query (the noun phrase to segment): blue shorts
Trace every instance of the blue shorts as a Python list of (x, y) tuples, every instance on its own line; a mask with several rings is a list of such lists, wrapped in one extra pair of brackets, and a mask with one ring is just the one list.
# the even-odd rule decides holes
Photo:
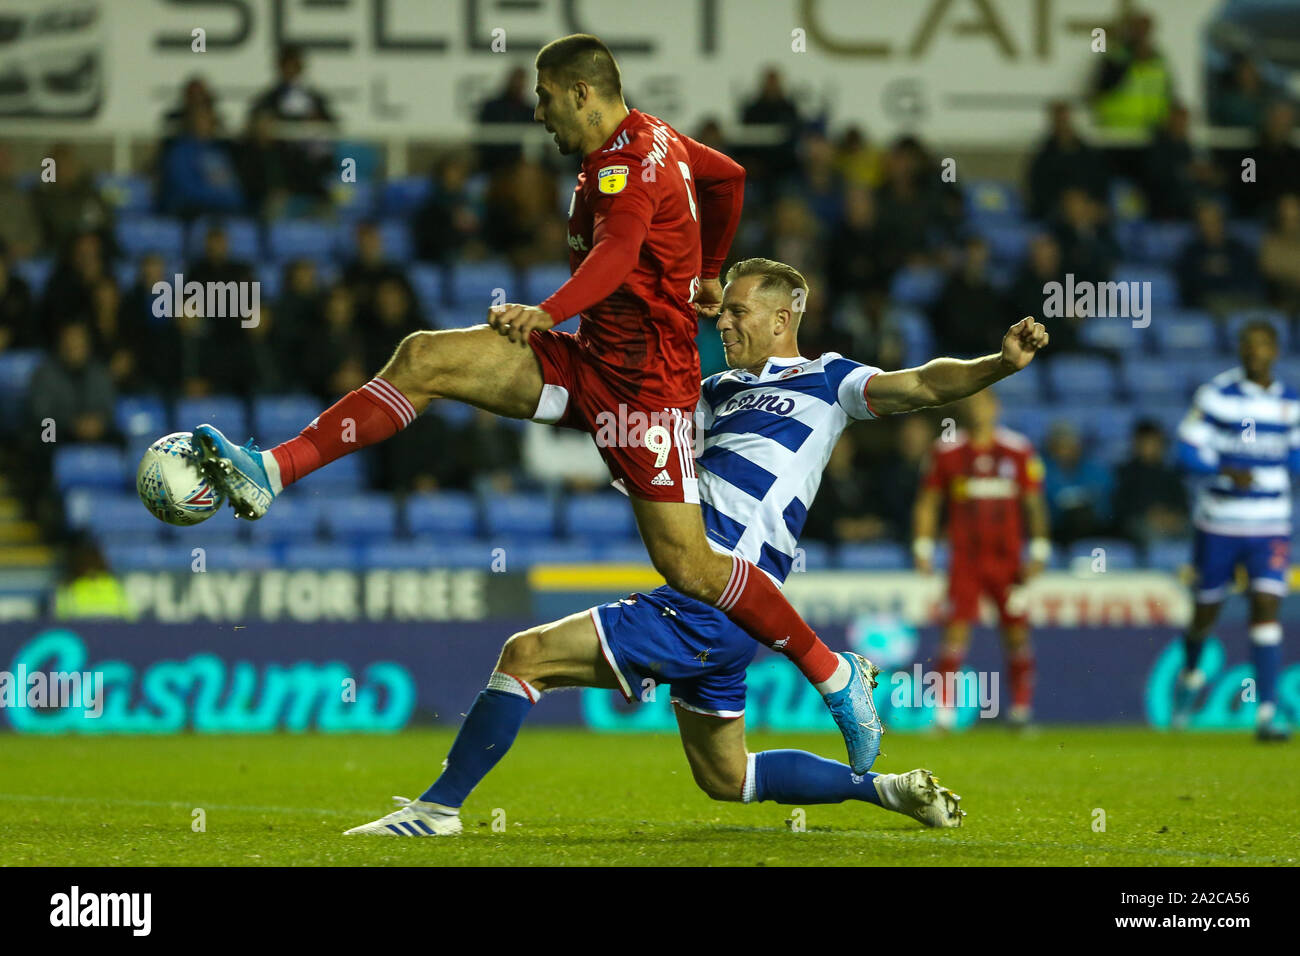
[(1195, 597), (1198, 603), (1218, 603), (1225, 597), (1238, 565), (1245, 565), (1251, 590), (1282, 596), (1287, 593), (1290, 565), (1289, 554), (1290, 536), (1228, 536), (1197, 530), (1194, 541), (1194, 564), (1197, 577)]
[(670, 685), (672, 702), (689, 711), (732, 719), (743, 715), (746, 695), (745, 670), (758, 649), (758, 643), (730, 621), (722, 611), (663, 586), (648, 594), (636, 593), (627, 598), (591, 609), (604, 655), (617, 676), (622, 693), (629, 701), (638, 700), (649, 686)]

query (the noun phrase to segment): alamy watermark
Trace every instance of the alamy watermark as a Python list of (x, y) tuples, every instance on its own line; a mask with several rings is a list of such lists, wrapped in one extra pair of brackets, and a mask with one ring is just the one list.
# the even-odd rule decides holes
[(153, 295), (152, 314), (158, 318), (175, 318), (185, 315), (194, 315), (209, 318), (239, 318), (243, 328), (257, 327), (260, 321), (260, 281), (201, 282), (194, 281), (185, 282), (182, 274), (176, 272), (171, 283), (160, 279), (150, 290)]
[(16, 672), (0, 671), (0, 708), (59, 708), (84, 710), (86, 718), (99, 718), (103, 713), (104, 676), (101, 671), (72, 672), (54, 671), (47, 673), (40, 671), (29, 671), (25, 665), (20, 664)]
[(1043, 315), (1047, 318), (1088, 318), (1092, 317), (1131, 318), (1133, 328), (1147, 328), (1151, 320), (1151, 283), (1147, 281), (1117, 281), (1095, 282), (1087, 280), (1076, 281), (1073, 273), (1066, 273), (1064, 284), (1054, 280), (1043, 285), (1044, 300)]
[(896, 708), (921, 707), (929, 708), (950, 707), (960, 709), (977, 706), (981, 718), (996, 718), (999, 713), (999, 676), (998, 672), (978, 671), (947, 672), (923, 671), (921, 663), (915, 663), (911, 672), (897, 671), (891, 677), (891, 705)]

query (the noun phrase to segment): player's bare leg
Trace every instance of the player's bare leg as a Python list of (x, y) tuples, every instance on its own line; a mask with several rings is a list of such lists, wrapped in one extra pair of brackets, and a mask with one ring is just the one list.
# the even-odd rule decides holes
[(941, 686), (943, 688), (940, 706), (935, 710), (935, 728), (942, 732), (950, 731), (956, 727), (955, 701), (949, 700), (947, 694), (947, 687), (954, 686), (953, 680), (965, 659), (969, 645), (971, 630), (970, 621), (957, 619), (950, 621), (943, 629), (936, 667), (937, 672), (943, 678)]
[(460, 728), (438, 780), (416, 800), (399, 799), (400, 808), (379, 819), (346, 831), (347, 835), (404, 836), (453, 836), (463, 831), (458, 811), (472, 790), (506, 754), (533, 705), (547, 689), (576, 686), (617, 689), (620, 683), (604, 656), (591, 613), (586, 611), (515, 634), (507, 640), (485, 690), (480, 692)]
[(261, 518), (284, 487), (345, 455), (387, 439), (411, 423), (436, 398), (455, 399), (507, 417), (528, 418), (534, 414), (543, 388), (541, 367), (532, 350), (518, 348), (486, 324), (468, 329), (414, 332), (403, 339), (377, 377), (344, 397), (303, 427), (299, 435), (264, 452), (251, 442), (240, 448), (213, 426), (205, 424), (194, 429), (195, 439), (204, 456), (206, 470), (230, 500), (238, 516), (250, 519)]
[(1277, 720), (1276, 705), (1278, 676), (1281, 669), (1281, 651), (1282, 629), (1280, 621), (1281, 596), (1254, 588), (1250, 593), (1250, 633), (1252, 658), (1256, 687), (1256, 737), (1262, 742), (1281, 742), (1289, 739), (1289, 731)]
[(1194, 609), (1193, 618), (1183, 635), (1184, 653), (1184, 663), (1177, 680), (1171, 717), (1171, 728), (1178, 730), (1185, 729), (1190, 721), (1191, 714), (1206, 682), (1205, 676), (1198, 666), (1204, 643), (1217, 622), (1221, 608), (1221, 602), (1197, 602)]
[(871, 698), (878, 668), (857, 654), (831, 652), (793, 608), (772, 581), (754, 565), (734, 555), (721, 554), (709, 546), (700, 508), (695, 504), (653, 501), (632, 497), (638, 527), (652, 562), (669, 586), (687, 596), (716, 607), (755, 640), (787, 656), (822, 695), (844, 737), (851, 765), (858, 774), (869, 770), (879, 752), (882, 725)]
[(753, 803), (768, 800), (790, 805), (808, 805), (860, 800), (907, 815), (931, 827), (956, 827), (961, 825), (960, 797), (939, 785), (929, 770), (919, 769), (901, 774), (854, 774), (849, 766), (804, 751), (780, 750), (749, 753), (746, 748), (743, 717), (725, 718), (696, 713), (679, 706), (675, 710), (684, 751), (695, 782), (712, 800)]
[(1013, 621), (1004, 624), (1002, 630), (1003, 646), (1010, 686), (1012, 702), (1008, 717), (1012, 724), (1022, 728), (1027, 727), (1031, 718), (1035, 668), (1028, 623), (1021, 621)]

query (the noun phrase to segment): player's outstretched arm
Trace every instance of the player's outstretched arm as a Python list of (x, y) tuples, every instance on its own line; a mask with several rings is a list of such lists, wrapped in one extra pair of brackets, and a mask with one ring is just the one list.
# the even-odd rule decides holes
[(964, 398), (1027, 366), (1037, 352), (1048, 345), (1049, 336), (1044, 326), (1029, 316), (1011, 327), (1004, 337), (1001, 352), (970, 360), (939, 358), (919, 367), (875, 374), (867, 382), (866, 395), (872, 410), (881, 415), (912, 411), (921, 408), (942, 405)]

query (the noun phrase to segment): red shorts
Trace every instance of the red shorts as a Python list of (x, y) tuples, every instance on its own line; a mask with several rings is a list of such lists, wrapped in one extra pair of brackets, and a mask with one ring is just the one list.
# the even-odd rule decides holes
[(1027, 623), (1027, 616), (1023, 607), (1013, 607), (1010, 598), (1015, 588), (1021, 583), (1021, 569), (1019, 565), (1004, 565), (1000, 564), (978, 565), (961, 563), (952, 565), (949, 575), (944, 618), (945, 623), (965, 622), (970, 623), (979, 619), (979, 604), (981, 596), (988, 596), (997, 606), (1000, 622), (1003, 626)]
[(602, 370), (573, 334), (550, 329), (531, 333), (530, 344), (541, 365), (544, 385), (533, 420), (590, 433), (619, 490), (643, 500), (699, 503), (692, 442), (692, 408), (648, 407), (646, 402), (632, 403), (609, 387), (602, 375)]

